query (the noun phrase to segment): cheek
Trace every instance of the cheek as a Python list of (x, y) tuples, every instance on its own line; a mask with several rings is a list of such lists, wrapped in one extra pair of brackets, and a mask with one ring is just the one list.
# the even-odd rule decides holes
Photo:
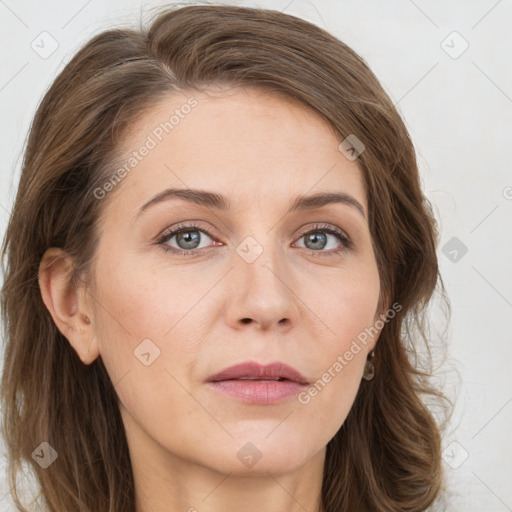
[(207, 284), (196, 283), (190, 274), (178, 266), (174, 271), (170, 272), (168, 267), (162, 268), (140, 264), (136, 257), (123, 256), (119, 258), (105, 258), (97, 264), (99, 269), (97, 283), (107, 283), (100, 286), (98, 291), (99, 313), (109, 328), (121, 331), (134, 342), (153, 336), (161, 340), (173, 330), (176, 323), (186, 316)]
[(202, 286), (187, 285), (182, 273), (178, 269), (174, 275), (162, 280), (163, 271), (156, 268), (142, 268), (128, 257), (118, 258), (112, 256), (99, 261), (97, 279), (98, 286), (95, 307), (98, 320), (96, 332), (102, 358), (124, 409), (139, 418), (158, 418), (157, 423), (165, 420), (170, 405), (178, 406), (185, 417), (193, 410), (193, 404), (178, 383), (184, 381), (180, 373), (187, 373), (193, 366), (198, 343), (194, 336), (189, 336), (187, 326), (194, 315), (189, 312), (199, 296), (205, 293)]
[[(192, 291), (181, 288), (180, 294), (169, 288), (172, 280), (162, 283), (154, 269), (138, 265), (136, 259), (104, 251), (102, 257), (98, 259), (96, 280), (98, 284), (95, 294), (95, 315), (97, 319), (96, 332), (101, 355), (114, 382), (128, 371), (134, 368), (144, 367), (143, 359), (158, 360), (164, 356), (164, 341), (172, 336), (172, 330), (178, 319), (186, 315), (187, 295)], [(142, 355), (149, 352), (149, 356)]]
[(317, 380), (298, 397), (300, 404), (310, 410), (313, 416), (321, 420), (333, 436), (345, 419), (354, 401), (361, 382), (362, 374), (369, 348), (373, 346), (379, 333), (375, 328), (375, 315), (380, 291), (378, 271), (375, 264), (366, 264), (348, 275), (341, 275), (330, 283), (326, 293), (316, 293), (316, 307), (323, 306), (321, 320), (329, 327), (329, 334), (318, 339), (319, 343), (315, 358), (316, 376)]
[[(380, 290), (380, 284), (378, 272), (375, 261), (369, 258), (346, 269), (341, 269), (338, 275), (331, 276), (325, 283), (315, 291), (315, 306), (320, 313), (320, 317), (330, 329), (330, 335), (325, 338), (332, 340), (332, 350), (345, 351), (351, 344), (352, 340), (360, 336), (364, 343), (365, 335), (370, 327), (374, 325)], [(371, 338), (367, 335), (366, 343), (371, 343)]]
[[(185, 265), (177, 265), (172, 270), (166, 263), (144, 264), (137, 255), (116, 254), (104, 250), (98, 261), (96, 301), (96, 308), (99, 321), (96, 332), (102, 358), (113, 383), (122, 382), (118, 394), (128, 410), (143, 409), (152, 414), (161, 409), (161, 403), (172, 402), (179, 398), (180, 384), (185, 382), (189, 375), (195, 375), (198, 356), (208, 342), (208, 322), (211, 317), (218, 318), (221, 312), (213, 294), (208, 294), (219, 278), (210, 272), (198, 278), (197, 271), (188, 270)], [(166, 390), (178, 391), (178, 395), (167, 396)], [(159, 405), (157, 397), (156, 389), (162, 390)], [(181, 405), (186, 408), (186, 402)]]

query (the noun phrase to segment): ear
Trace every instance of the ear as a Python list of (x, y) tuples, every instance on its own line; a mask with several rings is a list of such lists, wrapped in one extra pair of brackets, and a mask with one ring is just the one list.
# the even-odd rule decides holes
[(84, 287), (75, 285), (71, 279), (73, 267), (73, 261), (70, 255), (57, 248), (51, 248), (46, 251), (41, 260), (39, 268), (38, 280), (43, 300), (60, 332), (66, 337), (84, 364), (89, 365), (100, 355), (94, 328), (93, 313), (89, 305)]

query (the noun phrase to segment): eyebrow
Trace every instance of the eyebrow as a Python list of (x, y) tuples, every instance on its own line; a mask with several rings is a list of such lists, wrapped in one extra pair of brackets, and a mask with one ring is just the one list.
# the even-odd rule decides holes
[[(191, 203), (228, 212), (231, 208), (229, 201), (223, 196), (219, 194), (197, 189), (183, 189), (169, 188), (158, 194), (143, 205), (135, 215), (134, 220), (150, 207), (157, 204), (174, 198), (178, 198)], [(316, 209), (331, 204), (346, 204), (356, 209), (366, 220), (366, 214), (364, 208), (359, 201), (349, 194), (341, 192), (322, 192), (307, 196), (300, 196), (294, 199), (288, 209), (287, 214), (297, 211)]]

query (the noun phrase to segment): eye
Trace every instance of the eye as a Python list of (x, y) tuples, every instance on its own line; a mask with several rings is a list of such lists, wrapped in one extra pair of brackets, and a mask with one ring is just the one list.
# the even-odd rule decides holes
[[(195, 224), (181, 224), (163, 233), (157, 242), (164, 251), (183, 256), (193, 256), (201, 254), (201, 250), (209, 247), (212, 241), (217, 245), (222, 245), (222, 243), (215, 241), (211, 235), (204, 229), (200, 226)], [(299, 240), (305, 239), (305, 244), (297, 247), (303, 247), (310, 250), (310, 254), (314, 256), (335, 256), (352, 248), (353, 244), (348, 236), (338, 228), (328, 225), (315, 225), (306, 232), (302, 234)]]
[[(205, 246), (201, 247), (201, 243), (206, 238), (205, 242), (212, 238), (207, 231), (196, 225), (192, 224), (188, 225), (180, 225), (165, 233), (162, 236), (157, 243), (162, 246), (163, 250), (185, 256), (191, 254), (195, 254), (201, 249), (205, 248)], [(177, 245), (177, 247), (170, 245), (170, 242), (175, 239), (173, 243)]]
[[(311, 250), (311, 254), (316, 255), (322, 255), (326, 256), (335, 255), (352, 248), (352, 243), (349, 237), (342, 231), (330, 225), (318, 225), (301, 235), (300, 240), (304, 239), (305, 241), (303, 247)], [(325, 251), (326, 248), (333, 250)], [(328, 240), (330, 236), (332, 240)]]

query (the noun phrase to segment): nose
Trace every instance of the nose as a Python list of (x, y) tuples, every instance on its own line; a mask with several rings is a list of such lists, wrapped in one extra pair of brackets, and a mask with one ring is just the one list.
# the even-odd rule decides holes
[(265, 248), (255, 261), (249, 262), (237, 254), (233, 254), (234, 268), (229, 274), (230, 284), (230, 291), (227, 299), (226, 316), (227, 323), (232, 327), (238, 330), (252, 328), (263, 330), (279, 329), (281, 333), (288, 330), (298, 323), (299, 317), (299, 299), (296, 293), (291, 270), (285, 256), (278, 250), (272, 250)]

